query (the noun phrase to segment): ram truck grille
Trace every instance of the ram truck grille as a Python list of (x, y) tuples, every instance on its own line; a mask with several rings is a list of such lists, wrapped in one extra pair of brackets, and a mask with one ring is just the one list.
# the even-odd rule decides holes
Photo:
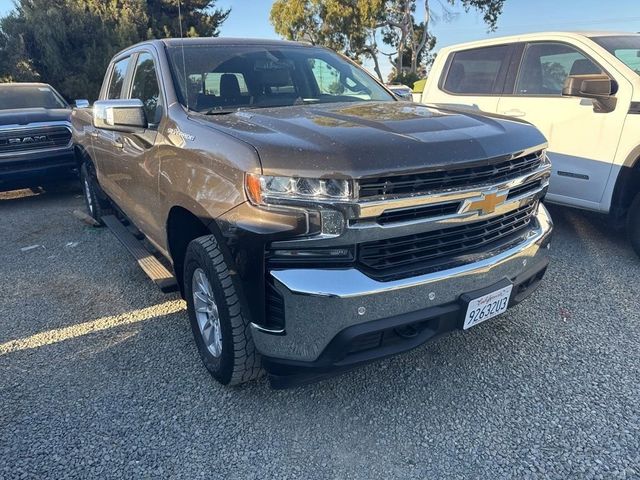
[(393, 195), (406, 195), (424, 193), (434, 190), (459, 189), (470, 187), (488, 182), (497, 183), (528, 174), (540, 168), (544, 160), (544, 151), (538, 151), (531, 154), (491, 164), (486, 164), (451, 170), (433, 171), (407, 175), (400, 175), (362, 179), (359, 183), (359, 198), (382, 197)]
[(384, 281), (436, 271), (471, 262), (478, 255), (487, 256), (519, 242), (528, 231), (538, 206), (538, 201), (510, 212), (488, 219), (413, 235), (363, 243), (358, 247), (358, 265), (372, 277)]
[(70, 146), (72, 134), (70, 128), (63, 126), (53, 126), (49, 127), (38, 127), (12, 130), (10, 131), (0, 131), (0, 154), (17, 153), (64, 147)]

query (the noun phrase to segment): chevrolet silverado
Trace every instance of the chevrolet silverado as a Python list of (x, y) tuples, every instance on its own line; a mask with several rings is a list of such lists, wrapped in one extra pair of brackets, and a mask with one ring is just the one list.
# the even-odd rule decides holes
[(98, 101), (90, 109), (76, 109), (73, 116), (75, 140), (88, 211), (96, 221), (107, 225), (135, 256), (143, 269), (165, 290), (179, 289), (185, 299), (197, 348), (207, 369), (222, 384), (236, 384), (253, 379), (266, 370), (274, 387), (283, 387), (323, 378), (364, 363), (410, 350), (446, 332), (473, 327), (506, 311), (535, 291), (547, 268), (552, 223), (542, 202), (550, 175), (545, 139), (533, 126), (517, 120), (402, 103), (358, 65), (327, 49), (293, 42), (200, 38), (147, 41), (120, 52), (110, 63)]

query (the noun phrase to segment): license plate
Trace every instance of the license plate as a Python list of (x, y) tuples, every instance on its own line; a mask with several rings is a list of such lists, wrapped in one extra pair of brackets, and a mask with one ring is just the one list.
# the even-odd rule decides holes
[(465, 318), (463, 329), (465, 330), (497, 316), (505, 312), (508, 307), (513, 285), (509, 285), (493, 292), (474, 299), (469, 302)]

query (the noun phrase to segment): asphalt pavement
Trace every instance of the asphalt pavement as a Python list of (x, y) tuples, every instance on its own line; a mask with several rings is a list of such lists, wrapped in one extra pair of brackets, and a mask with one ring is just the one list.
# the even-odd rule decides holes
[(502, 316), (465, 332), (455, 332), (402, 356), (379, 362), (324, 382), (292, 390), (272, 391), (265, 379), (236, 388), (225, 388), (213, 381), (199, 360), (182, 301), (175, 295), (164, 295), (151, 283), (107, 230), (90, 227), (71, 214), (83, 205), (79, 190), (70, 189), (55, 193), (16, 192), (0, 194), (0, 478), (12, 478), (365, 479), (640, 479), (640, 262), (622, 235), (609, 228), (604, 217), (569, 209), (551, 208), (556, 227), (551, 266), (541, 288), (527, 301)]

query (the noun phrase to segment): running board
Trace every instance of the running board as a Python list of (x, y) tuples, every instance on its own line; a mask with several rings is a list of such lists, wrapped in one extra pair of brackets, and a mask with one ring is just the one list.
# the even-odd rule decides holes
[(162, 292), (167, 293), (178, 291), (178, 285), (176, 280), (172, 273), (151, 253), (146, 249), (140, 240), (136, 239), (129, 229), (122, 224), (114, 215), (102, 216), (103, 223), (108, 227), (111, 232), (135, 258), (138, 264), (148, 277), (155, 282)]

